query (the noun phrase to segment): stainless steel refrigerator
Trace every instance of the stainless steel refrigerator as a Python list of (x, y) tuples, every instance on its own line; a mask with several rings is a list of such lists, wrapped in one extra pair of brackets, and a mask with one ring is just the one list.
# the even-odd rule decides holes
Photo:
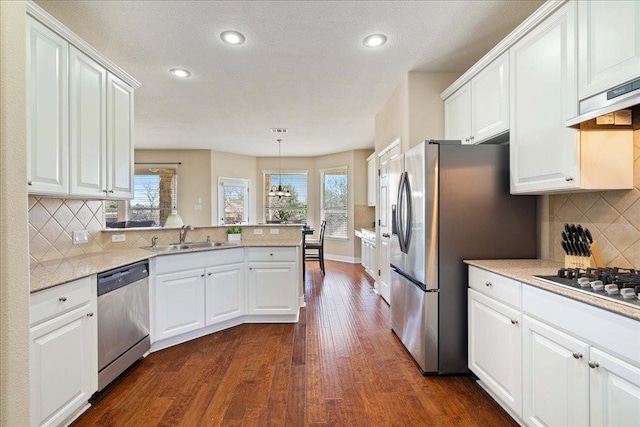
[(512, 196), (509, 192), (509, 145), (461, 145), (460, 141), (425, 141), (392, 161), (390, 168), (392, 235), (390, 246), (391, 256), (391, 305), (392, 329), (418, 364), (423, 374), (453, 374), (467, 372), (467, 266), (463, 263), (464, 259), (536, 258), (536, 196)]

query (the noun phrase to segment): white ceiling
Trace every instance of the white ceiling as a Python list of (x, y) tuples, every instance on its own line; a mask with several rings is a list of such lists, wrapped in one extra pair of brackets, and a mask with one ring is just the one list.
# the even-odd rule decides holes
[[(36, 1), (46, 10), (142, 83), (142, 87), (136, 91), (135, 130), (135, 148), (204, 148), (260, 156), (277, 155), (276, 136), (270, 133), (270, 127), (287, 127), (291, 131), (283, 136), (282, 156), (311, 156), (374, 146), (374, 117), (408, 71), (463, 72), (474, 63), (544, 2), (536, 1)], [(230, 29), (242, 32), (247, 40), (242, 46), (230, 46), (220, 42), (219, 33)], [(362, 39), (371, 33), (384, 33), (388, 38), (387, 44), (378, 49), (365, 48)], [(168, 69), (182, 66), (194, 73), (190, 79), (179, 80), (169, 75)]]

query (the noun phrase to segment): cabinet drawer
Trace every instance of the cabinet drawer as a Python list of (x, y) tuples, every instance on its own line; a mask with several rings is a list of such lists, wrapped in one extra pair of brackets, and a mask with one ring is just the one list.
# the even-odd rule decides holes
[(248, 248), (248, 261), (296, 261), (296, 249), (291, 247), (263, 247), (259, 248)]
[(30, 325), (36, 324), (62, 313), (69, 311), (82, 305), (90, 303), (92, 299), (92, 294), (96, 292), (97, 280), (95, 274), (72, 282), (30, 294)]
[(469, 270), (469, 287), (481, 293), (517, 308), (521, 308), (521, 283), (517, 281), (470, 265)]
[(162, 274), (201, 268), (206, 268), (221, 265), (225, 265), (244, 262), (244, 248), (234, 248), (232, 249), (220, 249), (205, 251), (180, 254), (173, 254), (160, 256), (156, 257), (155, 274)]

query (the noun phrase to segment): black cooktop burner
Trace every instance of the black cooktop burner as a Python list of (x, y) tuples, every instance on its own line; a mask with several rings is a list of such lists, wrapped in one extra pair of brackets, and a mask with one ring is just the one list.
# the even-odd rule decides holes
[(546, 282), (577, 290), (587, 294), (611, 300), (627, 305), (640, 308), (640, 271), (633, 269), (614, 268), (589, 268), (583, 269), (561, 268), (555, 276), (532, 276)]

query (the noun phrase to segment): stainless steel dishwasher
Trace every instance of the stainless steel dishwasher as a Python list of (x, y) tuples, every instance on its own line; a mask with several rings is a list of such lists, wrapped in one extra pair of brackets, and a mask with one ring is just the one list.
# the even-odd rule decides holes
[(97, 294), (98, 308), (98, 391), (102, 390), (117, 377), (150, 349), (149, 324), (149, 265), (148, 260), (98, 274)]

